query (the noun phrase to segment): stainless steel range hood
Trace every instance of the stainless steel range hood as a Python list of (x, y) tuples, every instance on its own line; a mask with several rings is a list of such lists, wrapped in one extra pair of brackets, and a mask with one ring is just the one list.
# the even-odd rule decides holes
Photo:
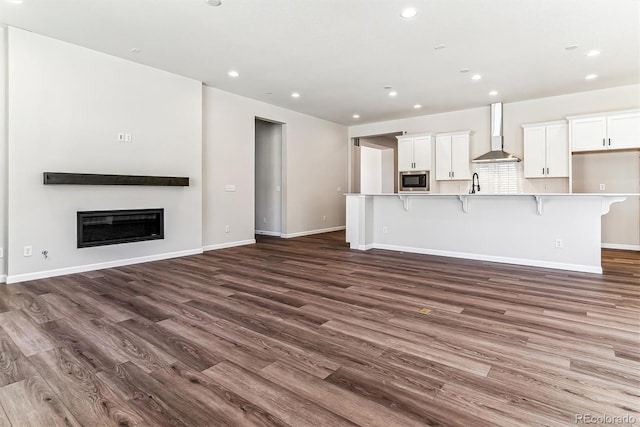
[(490, 105), (491, 109), (491, 151), (488, 152), (472, 160), (475, 163), (502, 162), (518, 162), (522, 159), (503, 150), (503, 137), (502, 133), (503, 129), (503, 122), (502, 103), (495, 103)]

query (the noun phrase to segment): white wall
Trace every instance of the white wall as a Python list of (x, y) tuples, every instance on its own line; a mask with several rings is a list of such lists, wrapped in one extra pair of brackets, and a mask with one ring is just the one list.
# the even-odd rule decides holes
[[(343, 194), (346, 190), (348, 167), (348, 147), (347, 128), (341, 125), (212, 88), (204, 86), (204, 145), (203, 149), (204, 183), (203, 240), (206, 249), (216, 248), (252, 241), (254, 237), (254, 190), (255, 152), (254, 121), (256, 117), (283, 123), (283, 159), (284, 163), (282, 189), (286, 204), (283, 211), (283, 233), (286, 237), (345, 225), (345, 200)], [(236, 192), (225, 192), (225, 184), (236, 185)], [(225, 225), (230, 225), (230, 232), (225, 234)]]
[[(202, 250), (202, 182), (201, 178), (202, 120), (202, 86), (200, 82), (18, 29), (9, 27), (9, 65), (8, 126), (9, 171), (8, 176), (9, 280), (22, 280), (53, 271), (58, 273), (135, 258), (169, 256)], [(76, 249), (76, 211), (156, 207), (165, 208), (165, 239), (83, 249)], [(41, 183), (44, 171), (150, 175), (190, 176), (190, 187), (84, 186), (46, 186)], [(133, 143), (116, 142), (117, 132), (132, 133)], [(22, 247), (33, 245), (33, 257), (22, 257)], [(42, 250), (49, 250), (48, 260), (41, 255)]]
[[(7, 137), (6, 114), (6, 86), (7, 80), (6, 75), (7, 61), (7, 28), (0, 26), (0, 248), (3, 248), (3, 252), (6, 252), (7, 246), (7, 181)], [(0, 282), (5, 281), (7, 268), (6, 263), (7, 258), (5, 254), (0, 260)]]
[[(640, 107), (640, 85), (625, 86), (504, 104), (504, 121), (503, 130), (505, 151), (523, 157), (523, 139), (522, 124), (532, 123), (562, 119), (567, 116), (598, 112), (621, 110)], [(361, 137), (405, 131), (412, 133), (433, 132), (437, 133), (461, 130), (472, 130), (470, 157), (474, 158), (490, 150), (490, 107), (486, 107), (359, 125), (349, 127), (349, 137)], [(620, 235), (625, 230), (615, 228), (612, 224), (626, 224), (640, 217), (640, 210), (634, 210), (633, 206), (627, 209), (623, 206), (615, 206), (607, 216), (606, 222), (603, 226), (603, 243), (621, 243)], [(523, 179), (522, 192), (568, 192), (568, 180), (563, 178), (553, 179)], [(438, 181), (433, 190), (437, 192), (466, 192), (470, 187), (470, 181)], [(635, 245), (640, 245), (640, 236), (633, 232), (635, 228), (630, 231), (631, 241)], [(636, 174), (634, 178), (624, 178), (632, 181), (624, 188), (633, 188), (640, 179)], [(617, 173), (613, 168), (600, 169), (606, 175)]]
[(360, 167), (361, 175), (360, 180), (361, 192), (364, 194), (378, 194), (382, 193), (382, 150), (365, 146), (361, 146), (361, 163)]
[[(640, 193), (640, 152), (608, 152), (606, 153), (587, 153), (573, 155), (573, 191), (584, 193)], [(609, 213), (602, 218), (602, 230), (603, 244), (609, 246), (640, 250), (640, 198), (632, 197), (623, 202), (614, 204)], [(605, 190), (600, 192), (600, 184), (605, 184)]]
[(263, 233), (280, 235), (281, 231), (282, 181), (282, 125), (255, 119), (255, 126), (255, 187), (256, 191), (255, 200), (255, 230)]
[(395, 163), (396, 163), (393, 149), (385, 149), (381, 151), (381, 159), (382, 165), (381, 169), (382, 187), (381, 189), (382, 193), (394, 193), (395, 171)]

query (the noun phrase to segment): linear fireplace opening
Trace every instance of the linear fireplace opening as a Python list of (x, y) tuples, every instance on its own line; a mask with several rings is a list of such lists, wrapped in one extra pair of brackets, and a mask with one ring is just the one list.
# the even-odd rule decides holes
[(159, 239), (164, 239), (164, 209), (141, 209), (139, 210), (125, 210), (91, 211), (77, 212), (77, 247), (81, 248)]

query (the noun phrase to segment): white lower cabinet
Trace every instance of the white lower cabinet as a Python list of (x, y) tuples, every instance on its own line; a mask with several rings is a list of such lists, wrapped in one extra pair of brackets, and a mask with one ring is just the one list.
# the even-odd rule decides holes
[(534, 178), (569, 177), (569, 157), (568, 126), (565, 121), (558, 121), (556, 122), (551, 122), (523, 125), (524, 155), (524, 178)]

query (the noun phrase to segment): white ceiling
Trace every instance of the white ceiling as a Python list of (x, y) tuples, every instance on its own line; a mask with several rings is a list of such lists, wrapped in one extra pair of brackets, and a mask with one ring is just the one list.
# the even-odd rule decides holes
[[(204, 0), (23, 0), (23, 4), (0, 0), (0, 22), (203, 81), (206, 85), (347, 125), (483, 106), (498, 100), (508, 102), (630, 84), (640, 83), (640, 0), (223, 0), (222, 7), (209, 7)], [(399, 16), (405, 6), (416, 6), (419, 15), (407, 21)], [(383, 86), (392, 86), (399, 96), (391, 98)], [(586, 53), (594, 48), (602, 51), (600, 56), (586, 57)], [(241, 74), (235, 80), (226, 75), (231, 68)], [(474, 72), (483, 75), (482, 81), (471, 81)], [(590, 72), (600, 76), (593, 81), (584, 80)], [(566, 45), (579, 44), (577, 49), (567, 51)], [(497, 97), (488, 96), (490, 90), (500, 91)], [(296, 100), (289, 95), (295, 91), (302, 95)], [(415, 103), (423, 104), (421, 111), (413, 108)], [(472, 71), (465, 74), (458, 72), (465, 67)], [(131, 53), (132, 48), (142, 49), (140, 53)], [(446, 49), (433, 49), (444, 43)]]

